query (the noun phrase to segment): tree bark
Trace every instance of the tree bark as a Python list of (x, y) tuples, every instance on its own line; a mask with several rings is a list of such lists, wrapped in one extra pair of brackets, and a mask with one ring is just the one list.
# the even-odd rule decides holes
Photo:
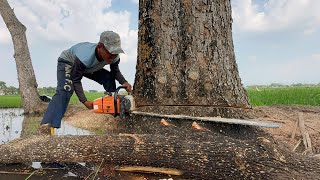
[(11, 35), (14, 47), (14, 56), (16, 63), (19, 84), (20, 94), (22, 98), (24, 113), (28, 114), (30, 113), (34, 113), (39, 111), (43, 111), (44, 106), (39, 98), (39, 95), (37, 91), (37, 84), (31, 60), (27, 41), (25, 31), (26, 33), (26, 27), (18, 20), (10, 6), (6, 0), (0, 0), (0, 12), (3, 19)]
[(108, 135), (102, 136), (75, 136), (53, 137), (35, 137), (31, 139), (21, 140), (0, 146), (0, 163), (16, 163), (36, 161), (45, 162), (102, 162), (118, 165), (131, 165), (174, 168), (184, 171), (183, 177), (193, 177), (203, 179), (287, 179), (291, 178), (296, 179), (318, 179), (320, 176), (320, 160), (291, 154), (276, 147), (274, 143), (271, 139), (259, 138), (253, 138), (249, 140), (245, 140), (232, 138), (218, 134), (207, 134), (207, 132), (195, 132), (185, 136), (173, 135), (169, 136), (144, 134), (145, 135), (131, 134)]
[[(208, 106), (220, 108), (251, 108), (246, 92), (242, 86), (235, 58), (232, 36), (232, 26), (231, 7), (230, 0), (176, 0), (172, 1), (152, 0), (140, 0), (139, 11), (138, 56), (134, 88), (134, 95), (137, 102), (137, 106), (193, 106)], [(186, 110), (184, 114), (190, 115), (191, 112)], [(222, 114), (223, 118), (229, 114)], [(212, 115), (216, 115), (213, 111)]]

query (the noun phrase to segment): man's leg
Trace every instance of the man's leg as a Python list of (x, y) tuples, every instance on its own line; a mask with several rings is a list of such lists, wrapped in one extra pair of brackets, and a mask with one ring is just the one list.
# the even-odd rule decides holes
[(107, 70), (105, 69), (101, 69), (93, 73), (88, 73), (84, 74), (84, 76), (99, 83), (99, 84), (103, 85), (104, 89), (108, 92), (114, 92), (116, 89), (115, 77), (111, 75), (113, 74)]
[(41, 124), (49, 124), (50, 127), (59, 128), (60, 128), (61, 124), (62, 117), (64, 116), (66, 110), (70, 99), (73, 93), (73, 87), (71, 78), (70, 74), (72, 66), (68, 64), (62, 62), (58, 62), (57, 73), (57, 79), (58, 83), (55, 95), (53, 96), (51, 101), (50, 101), (47, 109), (41, 122)]

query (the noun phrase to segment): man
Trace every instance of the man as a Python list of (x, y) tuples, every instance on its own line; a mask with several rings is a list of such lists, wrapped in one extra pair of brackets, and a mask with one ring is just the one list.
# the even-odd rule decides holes
[[(119, 69), (119, 65), (120, 59), (119, 54), (124, 52), (121, 47), (121, 43), (120, 36), (116, 33), (112, 31), (101, 32), (99, 44), (93, 43), (85, 42), (74, 45), (70, 49), (63, 51), (58, 59), (57, 74), (57, 78), (58, 84), (56, 89), (56, 93), (52, 98), (41, 122), (40, 129), (40, 133), (48, 133), (52, 135), (54, 134), (54, 128), (60, 128), (62, 118), (64, 115), (71, 97), (74, 91), (77, 95), (80, 101), (89, 109), (93, 109), (93, 102), (87, 100), (82, 87), (81, 80), (83, 76), (93, 80), (102, 85), (106, 91), (110, 93), (116, 91), (116, 86), (115, 79), (122, 85), (125, 86), (127, 91), (130, 92), (132, 88), (130, 84), (125, 79)], [(108, 64), (110, 65), (110, 72), (102, 67)]]

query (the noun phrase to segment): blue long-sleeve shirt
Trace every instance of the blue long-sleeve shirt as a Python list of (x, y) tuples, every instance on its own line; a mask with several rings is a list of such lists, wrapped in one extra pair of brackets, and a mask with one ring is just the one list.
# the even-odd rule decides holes
[[(87, 101), (87, 100), (84, 94), (82, 85), (81, 80), (85, 73), (92, 73), (97, 71), (103, 68), (108, 63), (100, 58), (99, 60), (96, 52), (96, 48), (97, 44), (96, 43), (82, 42), (84, 43), (79, 43), (73, 46), (69, 49), (62, 52), (60, 58), (73, 64), (71, 74), (73, 82), (74, 89), (80, 101), (83, 102)], [(128, 81), (126, 81), (119, 69), (120, 56), (118, 55), (112, 62), (110, 65), (111, 72), (115, 78), (121, 85)]]

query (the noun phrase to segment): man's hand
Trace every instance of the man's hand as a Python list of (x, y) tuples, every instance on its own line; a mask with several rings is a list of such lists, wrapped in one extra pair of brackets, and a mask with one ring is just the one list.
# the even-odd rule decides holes
[(88, 109), (93, 109), (93, 102), (89, 101), (87, 101), (83, 103)]
[(126, 87), (126, 91), (129, 92), (133, 91), (132, 90), (132, 86), (127, 82), (123, 83), (125, 84), (121, 84)]

